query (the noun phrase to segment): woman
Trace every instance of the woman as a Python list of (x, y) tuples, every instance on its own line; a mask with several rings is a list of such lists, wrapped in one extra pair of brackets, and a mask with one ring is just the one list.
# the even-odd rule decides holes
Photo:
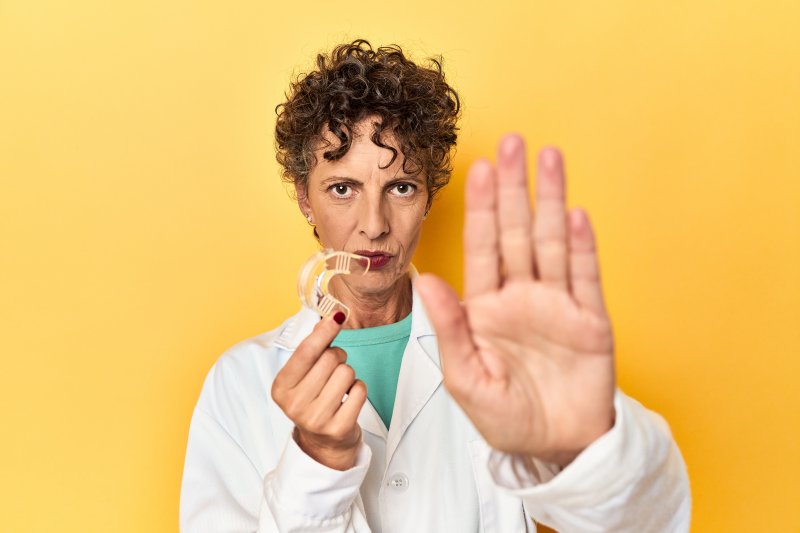
[(559, 151), (548, 147), (538, 155), (535, 217), (529, 206), (523, 139), (511, 134), (500, 141), (496, 166), (482, 159), (469, 170), (466, 192), (464, 304), (444, 281), (431, 275), (417, 276), (410, 262), (434, 195), (449, 180), (459, 107), (458, 96), (446, 83), (438, 61), (426, 68), (412, 63), (397, 46), (374, 49), (361, 39), (318, 57), (317, 69), (298, 80), (279, 112), (276, 130), (278, 159), (297, 194), (298, 206), (323, 247), (369, 256), (373, 268), (361, 278), (334, 278), (333, 293), (352, 310), (346, 324), (343, 312), (323, 319), (305, 308), (275, 330), (234, 346), (211, 368), (192, 419), (181, 496), (181, 526), (184, 531), (500, 531), (533, 531), (538, 521), (564, 531), (687, 531), (690, 503), (685, 465), (664, 421), (615, 388), (612, 331), (602, 298), (592, 228), (583, 210), (565, 211), (563, 165)]

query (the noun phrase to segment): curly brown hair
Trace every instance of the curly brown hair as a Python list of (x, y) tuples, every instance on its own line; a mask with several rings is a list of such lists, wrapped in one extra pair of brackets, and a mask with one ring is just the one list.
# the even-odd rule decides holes
[[(383, 46), (374, 50), (368, 41), (358, 38), (351, 43), (336, 46), (330, 54), (317, 54), (315, 70), (297, 77), (286, 96), (286, 102), (277, 105), (276, 142), (277, 160), (283, 169), (282, 178), (289, 183), (306, 185), (308, 176), (316, 161), (314, 150), (322, 142), (322, 147), (333, 147), (322, 154), (326, 160), (337, 160), (347, 153), (351, 145), (354, 126), (366, 117), (377, 116), (380, 120), (373, 123), (375, 129), (371, 137), (373, 143), (392, 152), (391, 166), (398, 156), (398, 150), (382, 142), (383, 131), (391, 132), (399, 144), (402, 157), (402, 171), (408, 174), (422, 173), (426, 177), (430, 203), (438, 190), (448, 183), (452, 169), (452, 151), (456, 143), (457, 121), (460, 115), (460, 100), (455, 90), (445, 82), (441, 56), (430, 59), (430, 66), (420, 66), (410, 61), (398, 45)], [(325, 125), (341, 143), (335, 147), (322, 136)]]

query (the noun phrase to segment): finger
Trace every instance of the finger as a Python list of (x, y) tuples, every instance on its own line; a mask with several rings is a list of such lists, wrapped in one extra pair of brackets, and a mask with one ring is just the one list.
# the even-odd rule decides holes
[(485, 160), (478, 160), (471, 166), (467, 180), (465, 198), (466, 209), (463, 239), (464, 243), (465, 263), (464, 281), (465, 299), (498, 289), (500, 281), (496, 210), (496, 174), (492, 164)]
[(531, 244), (531, 212), (528, 193), (528, 179), (526, 166), (524, 140), (518, 135), (514, 134), (503, 137), (498, 150), (497, 172), (498, 176), (497, 203), (497, 214), (500, 232), (500, 247), (506, 276), (509, 281), (533, 279), (533, 252)]
[(293, 393), (302, 397), (308, 402), (312, 401), (318, 397), (321, 391), (330, 378), (336, 368), (341, 364), (346, 362), (347, 356), (345, 351), (337, 347), (333, 347), (325, 350), (309, 371), (293, 389)]
[(360, 380), (356, 380), (351, 387), (346, 400), (340, 404), (339, 408), (334, 415), (332, 419), (333, 424), (339, 426), (346, 428), (352, 427), (356, 422), (363, 406), (367, 400), (368, 394), (367, 388), (364, 382)]
[(465, 394), (485, 373), (479, 358), (476, 347), (472, 339), (466, 315), (453, 289), (443, 280), (432, 274), (423, 274), (416, 279), (415, 284), (429, 318), (436, 332), (442, 363), (445, 385), (454, 395), (460, 393)]
[(319, 413), (320, 418), (323, 420), (329, 420), (341, 406), (344, 396), (350, 389), (356, 380), (355, 370), (347, 364), (340, 364), (336, 368), (320, 392), (318, 397), (312, 404), (312, 409)]
[(606, 313), (599, 274), (599, 265), (594, 234), (590, 221), (586, 212), (581, 209), (575, 208), (569, 214), (569, 230), (570, 284), (573, 296), (580, 305), (599, 315), (605, 315)]
[(536, 214), (534, 239), (539, 278), (544, 284), (567, 290), (567, 270), (568, 266), (565, 201), (565, 182), (562, 157), (557, 148), (544, 148), (539, 154), (536, 187)]
[(532, 213), (531, 228), (531, 238), (533, 273), (535, 279), (539, 279), (539, 273), (537, 263), (536, 250), (534, 237), (535, 233), (536, 219), (535, 213), (536, 212)]
[(336, 321), (337, 317), (344, 321), (344, 313), (338, 312), (333, 315), (323, 319), (316, 325), (312, 331), (299, 345), (276, 377), (276, 385), (286, 388), (292, 388), (297, 385), (308, 372), (337, 335), (341, 329), (341, 324)]

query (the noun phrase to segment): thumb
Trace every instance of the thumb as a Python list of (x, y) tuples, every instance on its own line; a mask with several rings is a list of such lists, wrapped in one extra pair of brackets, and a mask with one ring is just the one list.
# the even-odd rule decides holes
[(475, 360), (477, 350), (472, 340), (466, 313), (460, 302), (456, 293), (444, 280), (432, 274), (422, 274), (415, 280), (415, 287), (421, 298), (428, 316), (436, 332), (446, 378), (453, 380), (456, 376), (467, 376), (471, 372), (475, 372), (479, 367)]

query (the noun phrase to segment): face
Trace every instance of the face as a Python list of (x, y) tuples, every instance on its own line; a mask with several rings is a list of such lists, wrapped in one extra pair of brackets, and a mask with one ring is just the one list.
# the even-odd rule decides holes
[[(345, 156), (336, 161), (326, 161), (322, 155), (330, 146), (321, 147), (316, 151), (317, 163), (310, 173), (306, 189), (296, 186), (299, 205), (304, 215), (311, 215), (323, 247), (372, 257), (370, 271), (364, 276), (342, 278), (338, 276), (352, 290), (363, 293), (378, 293), (391, 289), (406, 272), (419, 239), (422, 223), (428, 204), (428, 192), (424, 175), (406, 175), (402, 169), (402, 154), (396, 141), (387, 133), (381, 141), (398, 150), (398, 155), (390, 167), (384, 168), (391, 159), (393, 152), (375, 145), (370, 139), (373, 130), (372, 119), (367, 119), (356, 125), (351, 146)], [(339, 141), (326, 129), (325, 136), (335, 148)]]

